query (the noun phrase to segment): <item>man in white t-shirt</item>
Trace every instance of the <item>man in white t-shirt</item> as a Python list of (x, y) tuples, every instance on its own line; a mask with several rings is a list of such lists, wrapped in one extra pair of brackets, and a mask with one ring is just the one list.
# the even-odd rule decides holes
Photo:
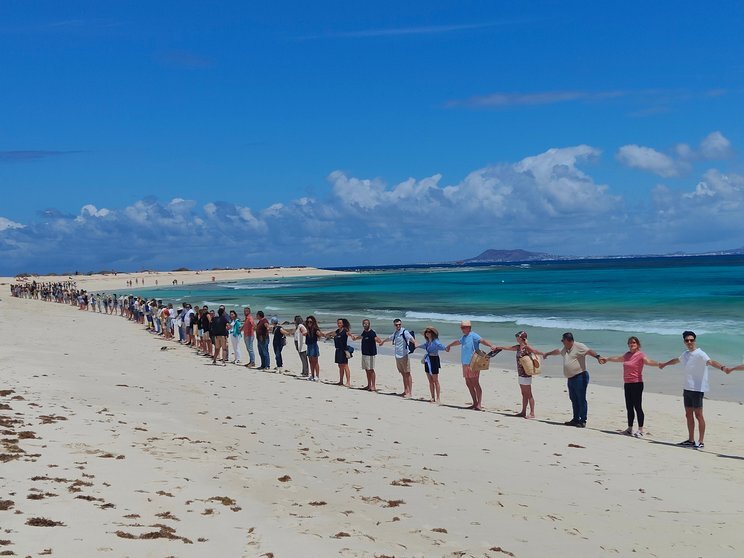
[[(696, 346), (696, 334), (690, 330), (682, 333), (686, 350), (681, 356), (659, 364), (660, 369), (682, 362), (686, 375), (683, 396), (688, 432), (688, 438), (677, 445), (704, 449), (705, 420), (703, 414), (703, 405), (704, 393), (709, 390), (708, 371), (709, 365), (724, 371), (724, 366), (718, 362), (709, 358), (707, 354)], [(694, 434), (696, 418), (698, 423), (699, 435), (699, 441), (695, 442)]]
[(412, 378), (410, 369), (409, 348), (409, 343), (415, 340), (412, 334), (402, 327), (402, 323), (400, 319), (395, 319), (393, 322), (395, 330), (391, 335), (386, 338), (381, 340), (378, 345), (382, 346), (386, 341), (392, 341), (394, 348), (396, 367), (402, 377), (403, 383), (403, 397), (408, 398), (412, 396)]

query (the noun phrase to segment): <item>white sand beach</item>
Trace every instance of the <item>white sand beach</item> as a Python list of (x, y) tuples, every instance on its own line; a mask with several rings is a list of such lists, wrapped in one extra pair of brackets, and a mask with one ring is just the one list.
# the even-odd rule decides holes
[[(254, 268), (178, 271), (145, 271), (128, 273), (77, 275), (36, 275), (25, 277), (0, 277), (0, 286), (9, 284), (24, 283), (34, 280), (39, 283), (69, 281), (76, 281), (77, 288), (89, 291), (122, 292), (137, 288), (168, 287), (175, 281), (180, 285), (190, 285), (202, 283), (234, 281), (249, 279), (285, 278), (311, 276), (333, 275), (346, 272), (299, 266), (297, 267)], [(132, 281), (133, 285), (129, 287), (127, 281)]]
[[(515, 371), (497, 369), (482, 373), (485, 413), (466, 410), (469, 398), (458, 367), (447, 363), (441, 373), (443, 405), (427, 403), (429, 389), (417, 359), (414, 363), (414, 400), (396, 397), (400, 382), (391, 357), (378, 357), (378, 394), (307, 381), (299, 377), (299, 359), (289, 344), (284, 353), (288, 374), (267, 373), (236, 366), (213, 366), (187, 348), (163, 341), (124, 319), (50, 303), (9, 298), (6, 288), (0, 295), (0, 429), (0, 555), (32, 556), (199, 557), (374, 557), (741, 556), (744, 534), (738, 524), (744, 512), (744, 406), (710, 399), (704, 403), (708, 426), (705, 451), (676, 447), (687, 435), (680, 397), (647, 393), (643, 399), (649, 436), (641, 440), (617, 434), (625, 427), (625, 408), (621, 389), (589, 385), (589, 424), (585, 430), (563, 426), (571, 412), (564, 379), (553, 377), (534, 380), (537, 420), (511, 417), (520, 400)], [(338, 380), (331, 343), (321, 345), (321, 380)], [(132, 275), (91, 279), (90, 289), (120, 288)], [(364, 376), (356, 356), (351, 362), (353, 385), (361, 388)]]

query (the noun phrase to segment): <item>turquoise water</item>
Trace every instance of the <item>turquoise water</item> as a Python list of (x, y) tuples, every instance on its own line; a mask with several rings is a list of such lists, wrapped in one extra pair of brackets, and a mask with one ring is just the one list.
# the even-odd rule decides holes
[(470, 319), (476, 331), (493, 342), (511, 345), (516, 330), (527, 329), (531, 342), (545, 350), (558, 347), (561, 332), (573, 331), (577, 339), (606, 354), (622, 354), (628, 335), (638, 335), (650, 357), (666, 360), (682, 353), (681, 331), (692, 328), (698, 335), (698, 344), (713, 358), (732, 364), (741, 363), (744, 357), (744, 256), (725, 256), (719, 257), (650, 258), (538, 263), (500, 266), (396, 269), (323, 277), (257, 280), (139, 291), (165, 300), (232, 307), (248, 306), (288, 321), (296, 314), (314, 314), (331, 329), (337, 317), (347, 317), (358, 330), (362, 318), (368, 317), (380, 334), (392, 331), (392, 320), (400, 316), (408, 328), (419, 332), (428, 323), (437, 326), (444, 340), (457, 336), (459, 320)]

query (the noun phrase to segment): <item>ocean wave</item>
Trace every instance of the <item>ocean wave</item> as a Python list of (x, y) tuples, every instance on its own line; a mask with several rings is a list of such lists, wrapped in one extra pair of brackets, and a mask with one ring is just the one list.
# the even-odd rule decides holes
[(448, 322), (458, 323), (462, 321), (470, 321), (486, 323), (505, 323), (514, 322), (515, 318), (506, 316), (486, 315), (437, 313), (427, 312), (407, 311), (404, 316), (409, 319), (429, 321)]
[(556, 329), (585, 331), (590, 330), (631, 332), (636, 333), (646, 333), (658, 335), (680, 335), (685, 329), (690, 329), (699, 335), (713, 333), (725, 333), (729, 334), (744, 333), (741, 322), (736, 322), (729, 320), (718, 320), (714, 323), (699, 320), (693, 321), (651, 319), (642, 321), (628, 320), (607, 320), (599, 318), (594, 318), (586, 320), (552, 317), (517, 317), (515, 323), (519, 325)]
[(290, 287), (291, 285), (284, 283), (266, 283), (262, 284), (240, 285), (233, 285), (223, 284), (218, 286), (234, 290), (251, 290), (272, 289)]
[(733, 334), (743, 334), (742, 323), (729, 320), (719, 320), (714, 323), (700, 320), (694, 321), (683, 321), (654, 319), (641, 321), (629, 320), (613, 320), (597, 318), (582, 319), (551, 316), (545, 317), (535, 316), (485, 315), (410, 311), (405, 313), (406, 319), (435, 322), (458, 323), (465, 320), (477, 323), (490, 324), (513, 324), (517, 326), (521, 326), (568, 331), (584, 331), (595, 330), (678, 336), (686, 329), (692, 329), (698, 334), (722, 333)]

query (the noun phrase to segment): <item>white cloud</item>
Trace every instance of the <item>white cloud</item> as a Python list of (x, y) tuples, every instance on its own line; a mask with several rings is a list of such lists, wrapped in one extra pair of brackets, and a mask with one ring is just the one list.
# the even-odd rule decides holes
[(77, 222), (83, 222), (87, 217), (103, 218), (111, 215), (111, 211), (106, 208), (102, 208), (99, 210), (95, 205), (89, 204), (85, 204), (81, 209), (80, 215), (76, 219)]
[(679, 176), (682, 169), (679, 162), (675, 161), (673, 158), (658, 151), (652, 148), (636, 145), (625, 145), (620, 148), (616, 155), (617, 160), (630, 167), (635, 168), (653, 173), (663, 177), (672, 177)]
[(536, 106), (578, 101), (591, 102), (602, 101), (627, 96), (629, 92), (616, 90), (612, 91), (597, 91), (565, 90), (563, 91), (545, 91), (525, 93), (498, 92), (486, 95), (472, 97), (467, 99), (453, 100), (447, 103), (448, 107), (499, 108), (518, 106)]
[(729, 158), (733, 152), (731, 142), (719, 131), (714, 131), (708, 135), (701, 141), (698, 149), (693, 149), (689, 144), (681, 143), (675, 145), (672, 151), (674, 156), (667, 155), (649, 147), (634, 145), (621, 146), (616, 155), (617, 160), (630, 167), (653, 173), (666, 178), (677, 177), (689, 173), (695, 161), (706, 160), (719, 160)]
[(716, 209), (744, 209), (744, 176), (739, 174), (731, 173), (725, 174), (716, 169), (709, 169), (697, 184), (694, 191), (683, 194), (683, 198), (689, 199), (710, 198), (714, 198), (717, 202), (723, 204)]
[(21, 229), (25, 227), (23, 224), (15, 222), (4, 217), (0, 217), (0, 231), (3, 231), (11, 229)]
[[(260, 209), (223, 201), (200, 202), (179, 198), (161, 202), (149, 197), (122, 208), (100, 208), (87, 203), (77, 216), (49, 210), (37, 221), (25, 226), (0, 217), (0, 265), (8, 271), (52, 271), (147, 268), (204, 267), (252, 265), (353, 265), (455, 260), (470, 256), (485, 248), (514, 247), (560, 254), (599, 254), (687, 250), (690, 237), (736, 246), (744, 245), (740, 216), (744, 206), (744, 176), (711, 168), (682, 190), (658, 184), (646, 197), (639, 191), (629, 203), (592, 177), (586, 167), (600, 162), (601, 150), (588, 145), (554, 148), (512, 163), (501, 163), (474, 170), (458, 181), (446, 183), (440, 174), (388, 184), (380, 178), (356, 177), (341, 171), (330, 172), (326, 195), (278, 201)], [(638, 148), (622, 152), (636, 164), (659, 171), (671, 164), (652, 149)], [(677, 146), (678, 157), (687, 151)]]
[(731, 142), (719, 131), (715, 131), (708, 135), (701, 141), (700, 148), (700, 152), (703, 158), (711, 160), (727, 159), (731, 154)]
[(692, 147), (684, 143), (682, 143), (675, 146), (674, 150), (677, 156), (678, 157), (683, 160), (690, 160), (695, 158), (696, 154)]
[(734, 248), (744, 246), (744, 236), (741, 224), (741, 216), (744, 211), (744, 175), (732, 173), (724, 173), (717, 169), (708, 169), (690, 191), (674, 190), (665, 185), (659, 185), (652, 191), (652, 197), (655, 216), (647, 218), (646, 222), (638, 224), (647, 234), (647, 238), (653, 238), (663, 245), (678, 245), (680, 250), (693, 251)]

